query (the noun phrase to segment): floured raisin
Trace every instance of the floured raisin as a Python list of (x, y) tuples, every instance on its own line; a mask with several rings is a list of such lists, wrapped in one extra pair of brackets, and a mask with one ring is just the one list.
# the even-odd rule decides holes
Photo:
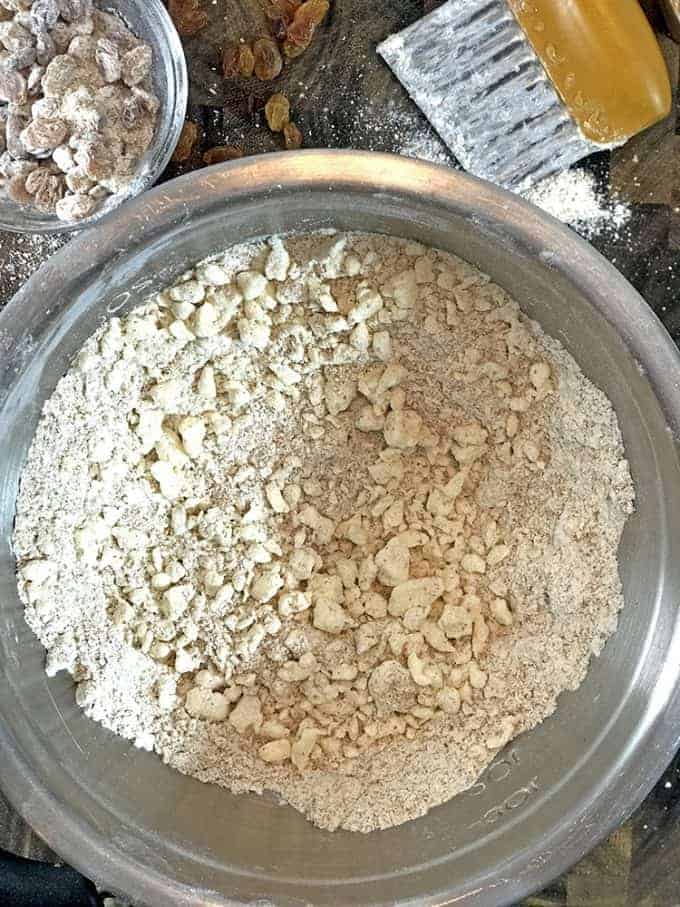
[(283, 62), (278, 46), (271, 38), (265, 37), (259, 39), (253, 44), (254, 60), (254, 72), (258, 79), (265, 81), (273, 80), (278, 77), (282, 70)]
[(81, 220), (89, 216), (95, 209), (98, 203), (97, 199), (87, 194), (71, 194), (59, 200), (56, 204), (56, 213), (59, 219), (68, 222)]
[(63, 120), (58, 118), (52, 119), (44, 119), (36, 118), (21, 132), (21, 138), (24, 147), (29, 153), (34, 154), (53, 150), (65, 141), (69, 134), (68, 124)]
[(27, 83), (26, 79), (20, 72), (14, 71), (0, 71), (0, 101), (7, 102), (17, 105), (22, 105), (26, 103), (27, 97)]
[(54, 213), (57, 203), (63, 196), (65, 192), (64, 176), (51, 173), (47, 168), (41, 168), (30, 173), (26, 180), (25, 187), (27, 192), (32, 196), (37, 208), (44, 213)]
[(87, 141), (80, 144), (75, 153), (74, 159), (78, 166), (83, 168), (85, 174), (95, 181), (99, 182), (111, 178), (116, 167), (112, 148), (95, 141)]
[(117, 44), (112, 40), (105, 38), (100, 38), (97, 43), (95, 54), (95, 58), (99, 72), (103, 79), (108, 84), (112, 84), (117, 82), (121, 79), (122, 73), (120, 54)]
[(25, 205), (33, 203), (33, 196), (26, 190), (26, 176), (22, 175), (17, 175), (10, 178), (6, 186), (6, 192), (9, 199), (18, 204)]
[(59, 13), (66, 22), (76, 22), (92, 15), (94, 5), (92, 0), (58, 0)]
[(224, 145), (222, 146), (216, 146), (207, 150), (203, 155), (203, 160), (206, 165), (210, 165), (238, 159), (244, 156), (244, 150), (238, 146)]
[(31, 25), (31, 32), (35, 35), (52, 29), (56, 24), (60, 14), (59, 6), (56, 0), (35, 0), (32, 5), (29, 13), (29, 17)]
[(284, 94), (278, 93), (270, 97), (265, 106), (265, 114), (269, 128), (274, 132), (281, 132), (290, 119), (290, 102)]
[(152, 61), (152, 49), (147, 45), (138, 45), (126, 53), (121, 59), (122, 77), (125, 83), (130, 86), (139, 84), (148, 77), (151, 71)]

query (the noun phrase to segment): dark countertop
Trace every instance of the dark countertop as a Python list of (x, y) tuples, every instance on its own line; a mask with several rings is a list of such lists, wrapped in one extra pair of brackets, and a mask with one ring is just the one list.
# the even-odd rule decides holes
[[(288, 68), (276, 87), (290, 96), (293, 116), (304, 133), (306, 147), (348, 147), (411, 154), (456, 167), (454, 160), (375, 53), (375, 43), (423, 15), (423, 0), (335, 0), (333, 11), (309, 50)], [(585, 163), (608, 198), (615, 192), (633, 208), (629, 223), (617, 233), (606, 228), (588, 238), (635, 285), (680, 345), (680, 133), (677, 108), (666, 121), (615, 152), (596, 155)], [(571, 871), (540, 894), (526, 900), (523, 907), (680, 907), (680, 754), (648, 798), (627, 823)], [(202, 152), (217, 144), (239, 145), (249, 154), (278, 150), (281, 142), (267, 130), (260, 110), (272, 88), (252, 80), (240, 85), (224, 83), (219, 74), (218, 59), (222, 37), (254, 36), (264, 31), (259, 3), (254, 0), (204, 0), (211, 22), (201, 33), (185, 41), (191, 80), (190, 118), (201, 127), (201, 140), (188, 162), (170, 165), (164, 179), (202, 165)], [(0, 309), (43, 260), (67, 241), (67, 237), (0, 234)], [(0, 796), (0, 847), (39, 859), (56, 859)], [(677, 45), (662, 39), (677, 95), (680, 53)]]

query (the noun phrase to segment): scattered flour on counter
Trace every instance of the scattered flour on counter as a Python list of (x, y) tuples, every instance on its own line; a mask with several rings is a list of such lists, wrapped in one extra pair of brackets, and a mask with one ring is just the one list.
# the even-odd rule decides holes
[(508, 741), (551, 715), (563, 690), (577, 688), (616, 625), (622, 598), (616, 550), (635, 496), (615, 413), (562, 347), (522, 314), (516, 302), (478, 270), (450, 254), (387, 236), (318, 234), (242, 245), (185, 273), (178, 283), (121, 318), (108, 321), (89, 339), (46, 405), (22, 475), (14, 542), (27, 621), (47, 649), (47, 673), (68, 670), (77, 682), (76, 699), (90, 717), (187, 774), (235, 791), (274, 791), (322, 828), (367, 832), (412, 820), (469, 787)]
[(59, 234), (3, 233), (0, 240), (0, 310), (29, 278), (49, 257), (57, 252), (68, 241), (69, 235)]
[(434, 130), (423, 126), (420, 120), (407, 120), (399, 128), (397, 139), (397, 152), (403, 156), (416, 158), (438, 164), (451, 165), (453, 160), (450, 152)]
[(570, 225), (587, 238), (600, 230), (608, 228), (617, 233), (628, 221), (631, 215), (631, 208), (624, 203), (616, 200), (608, 201), (598, 188), (595, 176), (587, 171), (577, 168), (557, 174), (543, 181), (523, 194), (525, 198), (559, 220)]
[[(590, 239), (597, 233), (604, 230), (618, 234), (630, 219), (632, 212), (630, 206), (616, 198), (608, 199), (598, 187), (596, 177), (586, 170), (577, 167), (548, 178), (521, 194), (526, 199), (562, 222), (571, 226), (586, 239)], [(403, 156), (416, 158), (434, 163), (453, 166), (455, 161), (446, 146), (433, 129), (423, 122), (419, 115), (407, 116), (397, 110), (391, 120), (396, 133), (394, 150)]]

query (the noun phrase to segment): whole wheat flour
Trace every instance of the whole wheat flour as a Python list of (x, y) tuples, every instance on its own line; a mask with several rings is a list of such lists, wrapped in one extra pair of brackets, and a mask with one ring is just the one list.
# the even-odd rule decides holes
[(591, 660), (614, 630), (622, 600), (616, 549), (633, 502), (633, 489), (615, 414), (605, 396), (587, 380), (567, 353), (521, 313), (516, 303), (478, 270), (450, 255), (387, 236), (319, 234), (241, 246), (202, 264), (121, 320), (111, 319), (90, 339), (46, 405), (23, 473), (14, 538), (26, 618), (47, 649), (47, 673), (69, 670), (77, 682), (76, 698), (88, 715), (189, 775), (239, 791), (275, 792), (321, 827), (368, 831), (413, 819), (468, 787), (507, 742), (554, 711), (559, 693), (579, 686)]

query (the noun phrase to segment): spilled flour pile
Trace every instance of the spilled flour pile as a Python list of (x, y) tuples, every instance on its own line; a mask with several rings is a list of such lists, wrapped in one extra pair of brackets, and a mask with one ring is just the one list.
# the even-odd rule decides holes
[(525, 198), (557, 219), (574, 227), (582, 235), (588, 239), (601, 230), (607, 230), (615, 234), (620, 232), (630, 219), (632, 212), (630, 207), (618, 199), (609, 200), (598, 187), (595, 176), (586, 170), (574, 168), (543, 180), (523, 194)]
[(369, 831), (410, 820), (468, 787), (506, 742), (551, 714), (561, 691), (576, 688), (615, 626), (622, 600), (615, 553), (634, 495), (615, 415), (607, 399), (583, 377), (575, 362), (482, 273), (451, 255), (381, 235), (316, 235), (239, 246), (201, 265), (121, 320), (111, 319), (89, 340), (47, 404), (23, 473), (14, 541), (27, 620), (48, 650), (47, 671), (69, 670), (77, 682), (76, 698), (88, 715), (194, 777), (239, 791), (275, 791), (321, 827)]

